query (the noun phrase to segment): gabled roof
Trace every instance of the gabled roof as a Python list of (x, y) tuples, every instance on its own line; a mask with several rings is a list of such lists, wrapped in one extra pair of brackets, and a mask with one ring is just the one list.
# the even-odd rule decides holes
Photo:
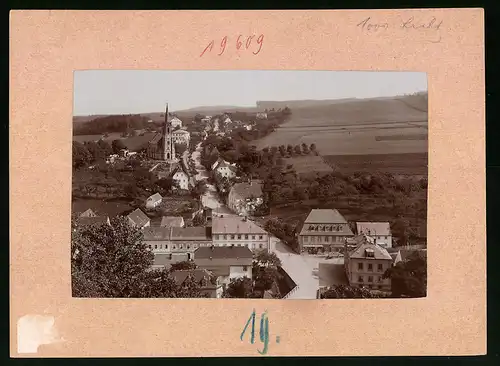
[(163, 216), (160, 225), (162, 227), (182, 227), (184, 223), (184, 221), (183, 217), (179, 216)]
[(222, 217), (214, 217), (212, 220), (212, 234), (222, 234), (226, 233), (231, 234), (265, 234), (267, 232), (253, 222), (249, 220), (244, 221), (243, 218), (236, 216), (226, 216)]
[(262, 197), (263, 194), (262, 189), (262, 184), (257, 182), (245, 183), (236, 183), (231, 187), (230, 194), (237, 194), (241, 199), (245, 199), (253, 197), (255, 198)]
[(175, 131), (174, 130), (173, 134), (178, 134), (187, 135), (191, 134), (189, 132), (185, 130), (180, 129)]
[(356, 222), (357, 233), (360, 234), (375, 235), (390, 236), (391, 234), (390, 226), (389, 222)]
[(157, 134), (153, 136), (153, 138), (148, 142), (151, 144), (156, 144), (162, 139), (163, 135), (161, 133), (157, 133)]
[(162, 200), (162, 196), (158, 193), (156, 193), (147, 198), (147, 201), (151, 201), (155, 202), (161, 200)]
[(338, 210), (334, 209), (312, 209), (309, 214), (304, 223), (312, 224), (321, 223), (329, 224), (330, 223), (347, 223), (346, 219), (342, 216)]
[[(376, 259), (393, 260), (391, 256), (386, 249), (374, 243), (374, 241), (372, 238), (365, 235), (361, 235), (356, 238), (360, 244), (348, 254), (350, 258), (365, 259)], [(367, 251), (373, 252), (373, 257), (367, 257), (366, 254)]]
[(171, 227), (171, 240), (199, 240), (204, 241), (211, 240), (211, 228), (207, 227)]
[(208, 281), (202, 285), (203, 287), (211, 285), (210, 281), (211, 277), (211, 273), (205, 269), (201, 269), (181, 270), (172, 271), (170, 275), (174, 280), (177, 285), (182, 285), (190, 276), (195, 282), (199, 283), (203, 281)]
[(94, 217), (80, 217), (77, 222), (77, 224), (82, 226), (93, 225), (100, 225), (106, 223), (108, 223), (108, 219), (109, 220), (107, 216), (98, 216)]
[(153, 241), (158, 240), (162, 241), (166, 240), (170, 240), (170, 234), (171, 228), (169, 227), (145, 227), (144, 230), (143, 234), (144, 236), (144, 240)]
[(242, 246), (220, 247), (210, 246), (212, 247), (201, 247), (197, 249), (194, 253), (195, 259), (234, 259), (238, 258), (243, 259), (243, 258), (252, 259), (253, 255), (252, 251), (246, 246)]
[(132, 212), (128, 215), (128, 218), (134, 222), (137, 226), (142, 227), (150, 221), (149, 217), (143, 212), (138, 208)]
[(93, 210), (89, 208), (89, 209), (86, 210), (79, 215), (79, 217), (95, 217), (96, 215), (96, 214)]

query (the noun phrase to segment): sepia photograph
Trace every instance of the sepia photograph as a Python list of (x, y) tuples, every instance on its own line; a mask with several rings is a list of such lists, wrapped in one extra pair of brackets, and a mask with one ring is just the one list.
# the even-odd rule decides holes
[(113, 70), (74, 71), (73, 131), (72, 135), (71, 280), (73, 297), (112, 298), (152, 298), (359, 299), (427, 297), (428, 90), (426, 72), (341, 71), (271, 71), (251, 70), (209, 71)]

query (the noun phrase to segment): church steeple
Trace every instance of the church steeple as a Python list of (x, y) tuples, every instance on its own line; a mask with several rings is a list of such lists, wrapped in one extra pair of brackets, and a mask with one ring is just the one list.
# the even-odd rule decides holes
[(175, 149), (173, 141), (172, 130), (171, 124), (168, 119), (168, 102), (166, 106), (165, 114), (163, 143), (164, 152), (163, 155), (165, 161), (171, 162), (175, 160)]

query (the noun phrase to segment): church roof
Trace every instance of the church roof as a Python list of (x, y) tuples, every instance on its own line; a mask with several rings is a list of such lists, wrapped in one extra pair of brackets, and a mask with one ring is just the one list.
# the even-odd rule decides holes
[(152, 144), (157, 144), (161, 139), (163, 137), (161, 133), (157, 133), (150, 141), (149, 143)]

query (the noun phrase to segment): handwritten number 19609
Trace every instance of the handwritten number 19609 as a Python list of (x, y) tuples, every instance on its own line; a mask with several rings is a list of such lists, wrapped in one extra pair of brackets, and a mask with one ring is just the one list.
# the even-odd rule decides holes
[[(236, 49), (239, 50), (244, 46), (244, 49), (247, 50), (251, 47), (254, 42), (255, 35), (244, 37), (243, 35), (239, 35), (236, 40)], [(264, 35), (262, 33), (255, 41), (257, 44), (254, 51), (252, 51), (252, 54), (257, 55), (261, 51), (263, 44), (264, 39)], [(224, 36), (221, 40), (219, 47), (219, 51), (216, 55), (220, 56), (226, 51), (228, 43), (228, 36)], [(200, 58), (208, 52), (211, 52), (215, 44), (215, 40), (211, 40), (200, 55)]]

